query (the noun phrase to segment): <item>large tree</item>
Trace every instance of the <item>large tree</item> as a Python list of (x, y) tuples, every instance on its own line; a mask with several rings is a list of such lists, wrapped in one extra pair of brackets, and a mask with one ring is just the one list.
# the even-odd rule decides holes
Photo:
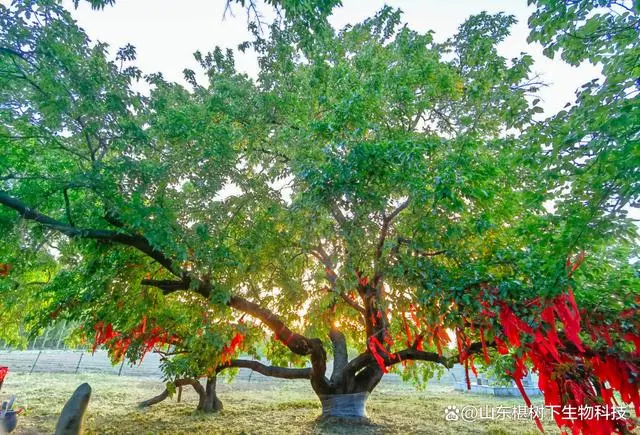
[[(0, 224), (4, 230), (0, 247), (1, 337), (18, 340), (18, 325), (32, 332), (65, 318), (79, 325), (77, 337), (108, 347), (114, 359), (138, 360), (149, 350), (163, 352), (165, 374), (178, 385), (193, 384), (202, 397), (200, 409), (216, 409), (215, 374), (228, 367), (250, 367), (271, 376), (309, 379), (327, 415), (363, 416), (365, 399), (389, 370), (419, 381), (458, 361), (473, 371), (476, 354), (484, 367), (496, 364), (517, 382), (533, 367), (549, 405), (612, 405), (612, 390), (639, 410), (638, 271), (631, 262), (637, 250), (637, 231), (622, 211), (638, 198), (637, 167), (637, 118), (597, 125), (616, 137), (588, 134), (568, 140), (594, 108), (575, 109), (569, 132), (556, 118), (539, 124), (533, 118), (541, 110), (529, 55), (507, 60), (496, 49), (515, 20), (505, 14), (471, 16), (445, 44), (401, 25), (401, 14), (387, 7), (364, 22), (334, 32), (321, 18), (310, 28), (295, 18), (278, 20), (265, 35), (253, 24), (254, 39), (240, 48), (258, 53), (260, 70), (256, 81), (235, 70), (232, 50), (195, 54), (204, 75), (185, 69), (186, 86), (165, 81), (160, 74), (143, 75), (134, 65), (135, 49), (127, 45), (111, 61), (106, 45), (89, 41), (64, 9), (49, 1), (37, 6), (27, 3), (0, 8)], [(631, 420), (567, 420), (558, 412), (556, 423), (578, 430), (597, 424), (606, 432), (627, 430)], [(624, 117), (637, 106), (637, 92), (620, 99), (615, 111)], [(545, 1), (532, 23), (558, 19)], [(279, 367), (234, 358), (240, 353), (263, 357)], [(135, 80), (144, 80), (150, 88), (148, 96), (132, 91)], [(592, 160), (602, 168), (595, 179), (584, 167)], [(630, 164), (611, 177), (609, 172), (619, 158)], [(627, 45), (610, 52), (610, 62), (626, 55)], [(583, 93), (577, 107), (595, 103)], [(327, 354), (333, 355), (333, 372), (327, 374)], [(192, 379), (208, 376), (206, 390)]]

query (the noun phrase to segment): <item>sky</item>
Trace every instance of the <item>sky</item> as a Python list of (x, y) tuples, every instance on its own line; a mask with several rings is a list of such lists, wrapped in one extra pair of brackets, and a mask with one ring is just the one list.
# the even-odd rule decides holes
[[(246, 11), (237, 6), (225, 14), (225, 0), (118, 0), (115, 5), (100, 11), (92, 11), (85, 1), (72, 13), (91, 39), (108, 43), (113, 50), (130, 43), (136, 47), (138, 56), (136, 64), (144, 73), (162, 72), (166, 79), (183, 82), (182, 72), (184, 68), (198, 69), (192, 54), (197, 50), (204, 52), (211, 50), (216, 46), (235, 49), (240, 43), (249, 39)], [(492, 13), (503, 12), (514, 15), (519, 22), (512, 28), (512, 34), (499, 48), (502, 55), (512, 58), (524, 51), (535, 58), (534, 70), (548, 86), (539, 91), (546, 116), (555, 113), (575, 97), (574, 92), (580, 85), (598, 76), (599, 69), (590, 65), (571, 67), (558, 59), (551, 60), (542, 55), (541, 46), (527, 44), (527, 20), (532, 10), (525, 0), (389, 0), (343, 0), (343, 7), (337, 8), (330, 20), (335, 27), (340, 28), (347, 24), (359, 22), (372, 15), (386, 4), (404, 11), (404, 19), (412, 29), (423, 32), (429, 30), (435, 31), (435, 40), (442, 41), (456, 33), (457, 28), (468, 16), (484, 11)], [(238, 53), (236, 57), (237, 68), (253, 77), (258, 73), (255, 55)], [(264, 4), (260, 9), (267, 21), (271, 8)], [(71, 0), (65, 0), (65, 4), (72, 10)]]

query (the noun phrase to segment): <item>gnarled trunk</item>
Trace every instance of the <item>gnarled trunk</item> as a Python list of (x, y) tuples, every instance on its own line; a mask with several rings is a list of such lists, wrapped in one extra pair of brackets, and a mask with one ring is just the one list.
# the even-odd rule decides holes
[[(208, 377), (207, 379), (206, 387), (203, 387), (201, 383), (196, 379), (189, 378), (177, 379), (174, 383), (176, 387), (180, 388), (187, 385), (191, 385), (199, 396), (199, 400), (197, 410), (208, 413), (216, 412), (223, 409), (223, 403), (217, 398), (216, 391), (216, 376)], [(162, 393), (152, 398), (142, 402), (137, 406), (141, 407), (146, 407), (154, 405), (167, 399), (170, 395), (169, 389), (165, 389)]]
[(366, 403), (370, 393), (380, 381), (383, 374), (377, 365), (370, 365), (356, 371), (348, 364), (346, 341), (344, 335), (333, 327), (330, 332), (330, 338), (332, 343), (334, 358), (333, 371), (331, 377), (327, 382), (327, 386), (323, 390), (314, 389), (322, 404), (322, 413), (321, 418), (329, 418), (334, 417), (345, 419), (361, 420), (367, 418)]
[(216, 391), (216, 376), (212, 376), (207, 378), (206, 388), (203, 393), (199, 392), (200, 394), (200, 399), (199, 404), (197, 409), (203, 412), (210, 413), (219, 411), (223, 409), (223, 405), (221, 401), (217, 398)]

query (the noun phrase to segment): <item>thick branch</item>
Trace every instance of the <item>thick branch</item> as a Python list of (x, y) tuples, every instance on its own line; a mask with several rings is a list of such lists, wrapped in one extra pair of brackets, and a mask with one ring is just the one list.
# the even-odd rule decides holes
[[(441, 356), (437, 353), (421, 351), (412, 348), (408, 348), (398, 352), (392, 353), (391, 356), (387, 355), (380, 355), (384, 360), (386, 366), (391, 366), (397, 363), (408, 360), (417, 360), (434, 362), (439, 363), (448, 368), (453, 366), (454, 357), (447, 357)], [(355, 373), (370, 365), (377, 364), (370, 352), (364, 352), (349, 362), (344, 370)]]
[(291, 368), (275, 366), (268, 366), (258, 361), (250, 360), (232, 360), (227, 364), (216, 369), (218, 373), (225, 369), (234, 367), (237, 368), (247, 368), (266, 376), (287, 379), (311, 379), (312, 368)]
[(329, 334), (333, 349), (334, 359), (333, 371), (331, 377), (331, 383), (338, 384), (342, 376), (343, 370), (348, 363), (348, 356), (345, 335), (334, 327), (332, 327)]
[(16, 211), (25, 219), (35, 221), (43, 225), (58, 231), (70, 237), (81, 237), (109, 241), (114, 241), (128, 244), (131, 236), (129, 236), (108, 230), (79, 229), (42, 214), (23, 203), (19, 200), (11, 196), (4, 192), (0, 191), (0, 204), (4, 205)]
[(181, 272), (174, 269), (172, 260), (159, 251), (153, 248), (149, 242), (143, 237), (126, 234), (110, 230), (96, 229), (80, 229), (42, 214), (15, 198), (0, 190), (0, 204), (1, 204), (16, 211), (25, 219), (34, 221), (68, 236), (72, 238), (80, 238), (91, 239), (122, 244), (136, 248), (158, 262), (174, 275), (182, 278), (183, 274)]
[(141, 281), (141, 285), (156, 287), (162, 290), (165, 295), (181, 290), (189, 290), (189, 283), (184, 281), (168, 280), (160, 280), (146, 279)]
[[(416, 348), (408, 348), (388, 355), (382, 355), (386, 366), (390, 366), (398, 363), (404, 360), (413, 360), (428, 361), (438, 363), (450, 368), (459, 360), (459, 355), (441, 356), (436, 353), (417, 350)], [(372, 364), (377, 364), (371, 353), (368, 351), (362, 353), (348, 363), (345, 370), (355, 373)], [(477, 354), (483, 352), (482, 342), (474, 342), (466, 350), (468, 354)], [(492, 348), (496, 346), (495, 342), (488, 342), (485, 347)]]
[(0, 53), (3, 53), (12, 55), (21, 59), (27, 62), (30, 62), (27, 56), (28, 53), (26, 53), (22, 51), (18, 51), (14, 49), (7, 47), (0, 47)]
[(389, 226), (389, 222), (385, 219), (384, 219), (381, 227), (379, 239), (376, 247), (375, 256), (375, 260), (377, 263), (381, 259), (385, 241), (387, 236)]
[(138, 407), (142, 408), (151, 406), (161, 402), (165, 400), (169, 397), (169, 391), (170, 390), (166, 389), (158, 395), (146, 400), (139, 403)]
[[(163, 280), (145, 279), (141, 281), (141, 285), (145, 285), (155, 287), (161, 289), (164, 295), (167, 295), (178, 291), (191, 289), (206, 298), (209, 298), (211, 291), (211, 283), (207, 281), (203, 281), (190, 277), (186, 274), (184, 274), (181, 280)], [(191, 283), (195, 283), (192, 288)]]
[(333, 289), (334, 288), (337, 280), (337, 276), (334, 270), (333, 271), (334, 266), (329, 257), (323, 249), (321, 247), (310, 250), (310, 253), (324, 265), (325, 269), (326, 277)]
[(395, 353), (395, 358), (388, 358), (385, 362), (388, 367), (404, 360), (416, 360), (433, 362), (441, 364), (448, 368), (452, 368), (454, 359), (441, 356), (437, 353), (415, 350), (417, 349), (408, 348)]
[(410, 199), (408, 198), (403, 202), (392, 212), (384, 219), (389, 223), (391, 223), (395, 217), (397, 217), (400, 212), (407, 208), (410, 203)]
[(276, 338), (280, 340), (286, 345), (295, 353), (301, 355), (309, 355), (312, 351), (312, 347), (309, 342), (311, 340), (290, 330), (280, 319), (276, 314), (267, 309), (262, 307), (257, 304), (238, 296), (232, 296), (228, 303), (229, 306), (252, 316), (260, 320), (276, 334)]
[[(204, 403), (204, 399), (206, 395), (205, 389), (199, 381), (195, 379), (189, 378), (185, 378), (181, 379), (178, 379), (173, 382), (176, 387), (180, 387), (190, 385), (195, 389), (199, 396), (199, 407)], [(138, 407), (147, 407), (161, 402), (169, 397), (169, 392), (166, 388), (162, 393), (156, 396), (145, 401), (139, 403)]]
[(302, 335), (295, 333), (288, 328), (277, 315), (269, 310), (243, 298), (238, 296), (232, 296), (228, 303), (229, 306), (252, 316), (260, 320), (274, 332), (277, 338), (281, 341), (293, 352), (299, 355), (310, 355), (312, 366), (312, 373), (311, 382), (314, 389), (317, 393), (322, 394), (326, 393), (330, 389), (328, 381), (325, 376), (326, 368), (326, 353), (320, 340), (316, 338), (308, 338)]

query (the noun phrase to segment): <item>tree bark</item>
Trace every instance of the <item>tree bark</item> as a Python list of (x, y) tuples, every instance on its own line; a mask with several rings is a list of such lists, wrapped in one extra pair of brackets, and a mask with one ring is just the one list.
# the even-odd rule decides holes
[(140, 408), (148, 407), (156, 404), (161, 402), (165, 400), (169, 397), (169, 390), (165, 389), (163, 392), (158, 395), (146, 400), (139, 403), (138, 406)]
[(273, 377), (285, 379), (311, 379), (311, 368), (293, 368), (273, 366), (268, 366), (256, 360), (236, 360), (232, 360), (226, 365), (218, 367), (217, 372), (218, 373), (225, 369), (233, 367), (238, 368), (247, 368), (269, 377)]
[(346, 339), (343, 333), (334, 327), (332, 327), (329, 334), (332, 343), (334, 358), (333, 369), (330, 381), (335, 388), (335, 392), (341, 394), (353, 390), (353, 377), (345, 376), (344, 370), (348, 363), (348, 356), (346, 343)]
[(207, 413), (211, 413), (219, 411), (223, 409), (223, 404), (218, 398), (216, 394), (216, 375), (207, 378), (206, 386), (205, 390), (204, 395), (201, 395), (201, 400), (198, 406), (197, 410)]
[(333, 391), (330, 382), (325, 376), (326, 370), (326, 353), (321, 340), (317, 338), (309, 338), (294, 332), (273, 312), (239, 296), (232, 296), (227, 304), (233, 308), (248, 314), (260, 320), (275, 333), (276, 338), (296, 354), (310, 357), (312, 367), (311, 374), (311, 383), (314, 390), (317, 394), (329, 394)]
[(346, 343), (346, 339), (343, 333), (332, 326), (329, 334), (333, 347), (334, 361), (333, 372), (331, 377), (331, 381), (334, 382), (339, 379), (339, 376), (348, 362), (348, 357)]
[[(174, 385), (178, 388), (188, 385), (191, 385), (199, 396), (199, 401), (197, 409), (207, 412), (212, 412), (215, 410), (222, 409), (222, 404), (215, 394), (215, 379), (212, 385), (208, 381), (206, 390), (197, 379), (187, 378), (174, 380)], [(139, 403), (138, 407), (146, 407), (154, 405), (167, 399), (170, 395), (169, 390), (165, 389), (163, 392), (156, 396)], [(211, 411), (208, 411), (204, 408), (211, 408)], [(217, 406), (217, 409), (213, 409)]]

